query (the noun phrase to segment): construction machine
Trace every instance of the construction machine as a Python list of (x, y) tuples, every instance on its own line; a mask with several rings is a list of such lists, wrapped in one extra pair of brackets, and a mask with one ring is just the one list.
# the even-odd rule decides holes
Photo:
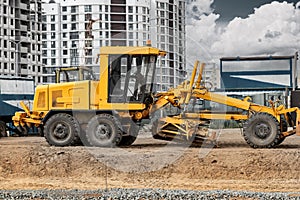
[[(14, 124), (21, 130), (34, 126), (38, 127), (50, 145), (61, 146), (73, 145), (79, 142), (89, 146), (108, 147), (130, 145), (135, 141), (139, 130), (139, 126), (143, 120), (151, 118), (151, 114), (161, 110), (168, 105), (178, 108), (178, 113), (155, 120), (153, 124), (153, 137), (159, 139), (188, 141), (199, 143), (205, 140), (214, 140), (216, 137), (213, 132), (209, 132), (206, 128), (211, 120), (217, 119), (242, 121), (244, 125), (243, 135), (246, 141), (251, 147), (268, 148), (278, 145), (288, 136), (300, 133), (299, 126), (299, 119), (300, 113), (298, 108), (286, 108), (282, 105), (278, 106), (274, 104), (270, 107), (259, 105), (249, 102), (249, 98), (237, 99), (209, 91), (202, 80), (202, 75), (204, 64), (195, 63), (191, 79), (166, 92), (154, 93), (154, 79), (157, 57), (166, 55), (166, 52), (150, 46), (144, 47), (101, 47), (99, 56), (100, 60), (100, 78), (96, 80), (85, 70), (76, 69), (77, 75), (65, 75), (65, 78), (61, 78), (68, 70), (57, 73), (57, 83), (55, 84), (37, 86), (34, 98), (33, 109), (29, 110), (23, 103), (24, 112), (16, 112), (13, 118)], [(204, 100), (238, 108), (238, 112), (224, 112), (208, 110), (193, 110), (186, 109), (197, 100), (200, 101)], [(296, 113), (296, 119), (291, 118), (291, 113)]]

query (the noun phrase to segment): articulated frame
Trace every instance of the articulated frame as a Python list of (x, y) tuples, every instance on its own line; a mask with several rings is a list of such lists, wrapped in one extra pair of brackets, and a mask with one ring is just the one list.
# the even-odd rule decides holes
[[(300, 121), (299, 117), (300, 115), (300, 111), (297, 107), (288, 109), (281, 105), (276, 107), (273, 102), (270, 102), (272, 106), (270, 107), (260, 105), (249, 102), (250, 98), (248, 97), (242, 100), (238, 99), (215, 93), (209, 92), (205, 86), (201, 85), (202, 81), (202, 74), (205, 64), (201, 64), (196, 82), (195, 79), (199, 67), (199, 61), (197, 61), (194, 66), (193, 72), (190, 81), (186, 81), (175, 88), (171, 89), (167, 92), (163, 92), (156, 95), (157, 100), (152, 108), (152, 113), (160, 109), (170, 103), (174, 106), (183, 109), (182, 113), (176, 116), (168, 117), (161, 119), (159, 123), (161, 127), (157, 127), (154, 132), (160, 129), (161, 136), (170, 137), (170, 134), (177, 135), (184, 135), (188, 138), (191, 138), (193, 134), (197, 134), (197, 130), (206, 122), (213, 119), (242, 121), (250, 118), (252, 114), (260, 112), (261, 113), (267, 113), (275, 117), (281, 125), (283, 118), (293, 130), (282, 132), (282, 137), (286, 137), (295, 134), (300, 135), (300, 131), (299, 127)], [(218, 113), (208, 110), (190, 113), (184, 111), (190, 102), (191, 98), (201, 99), (237, 108), (242, 110), (245, 112), (231, 113)], [(290, 117), (290, 112), (296, 112), (297, 116), (296, 121), (296, 125)], [(174, 130), (170, 131), (170, 125)]]

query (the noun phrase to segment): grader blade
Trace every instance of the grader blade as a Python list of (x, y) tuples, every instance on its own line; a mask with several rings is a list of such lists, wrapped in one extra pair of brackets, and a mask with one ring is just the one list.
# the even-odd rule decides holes
[(182, 119), (174, 117), (168, 117), (156, 121), (153, 125), (152, 130), (153, 136), (155, 139), (159, 139), (163, 140), (187, 143), (193, 145), (201, 145), (205, 142), (210, 142), (215, 143), (217, 136), (216, 131), (209, 129), (209, 125), (208, 121), (203, 120), (203, 121), (187, 119)]

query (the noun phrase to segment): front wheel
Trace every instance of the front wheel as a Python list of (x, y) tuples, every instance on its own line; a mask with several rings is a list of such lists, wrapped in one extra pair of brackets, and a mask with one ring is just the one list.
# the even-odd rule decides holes
[(76, 119), (72, 116), (68, 114), (64, 113), (60, 113), (54, 115), (47, 120), (44, 127), (44, 135), (46, 139), (46, 140), (50, 145), (59, 146), (67, 146), (74, 145), (76, 142), (79, 135), (80, 131), (79, 125)]
[(256, 148), (271, 148), (279, 144), (280, 136), (281, 135), (280, 128), (279, 124), (276, 118), (271, 115), (267, 113), (256, 113), (249, 118), (244, 125), (243, 134), (245, 140), (251, 147)]
[(116, 118), (109, 114), (100, 114), (95, 116), (88, 122), (85, 137), (87, 137), (83, 140), (85, 145), (89, 146), (104, 147), (113, 147), (117, 146), (120, 142), (122, 138), (122, 132), (120, 128), (119, 122)]

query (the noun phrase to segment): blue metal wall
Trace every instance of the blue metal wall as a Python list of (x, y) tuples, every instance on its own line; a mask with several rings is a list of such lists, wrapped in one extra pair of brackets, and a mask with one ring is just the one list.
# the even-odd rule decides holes
[(7, 117), (12, 116), (18, 111), (19, 111), (23, 110), (18, 107), (20, 106), (14, 106), (9, 104), (8, 102), (15, 101), (16, 103), (19, 102), (24, 101), (25, 103), (29, 101), (27, 100), (33, 100), (33, 95), (26, 94), (22, 95), (11, 95), (1, 94), (0, 97), (0, 117)]
[[(221, 82), (221, 88), (227, 90), (240, 90), (259, 89), (264, 89), (262, 90), (271, 89), (285, 89), (286, 87), (290, 88), (292, 87), (291, 78), (291, 71), (287, 71), (281, 70), (283, 71), (254, 71), (232, 72), (222, 72), (221, 75), (222, 84)], [(275, 76), (280, 75), (286, 75), (290, 83), (288, 86), (280, 84), (271, 83), (266, 80), (260, 81), (254, 80), (250, 80), (245, 77), (250, 76), (259, 76), (261, 75), (265, 75), (266, 77), (271, 75)]]
[[(220, 59), (220, 69), (221, 85), (221, 89), (226, 91), (230, 91), (255, 90), (276, 90), (281, 89), (283, 90), (287, 88), (291, 89), (293, 86), (293, 77), (296, 75), (293, 75), (293, 62), (294, 56), (276, 56), (272, 57), (271, 56), (267, 57), (229, 57)], [(250, 62), (254, 61), (263, 63), (265, 61), (269, 62), (277, 61), (283, 61), (287, 64), (284, 66), (276, 66), (276, 63), (274, 62), (274, 65), (266, 69), (257, 69), (259, 70), (252, 69), (247, 64), (247, 67), (244, 67), (245, 61), (249, 63)], [(235, 64), (239, 63), (240, 67), (237, 71), (232, 70), (229, 66), (224, 65), (232, 62)], [(285, 80), (283, 85), (279, 80), (279, 76)], [(278, 76), (278, 82), (275, 80)]]

